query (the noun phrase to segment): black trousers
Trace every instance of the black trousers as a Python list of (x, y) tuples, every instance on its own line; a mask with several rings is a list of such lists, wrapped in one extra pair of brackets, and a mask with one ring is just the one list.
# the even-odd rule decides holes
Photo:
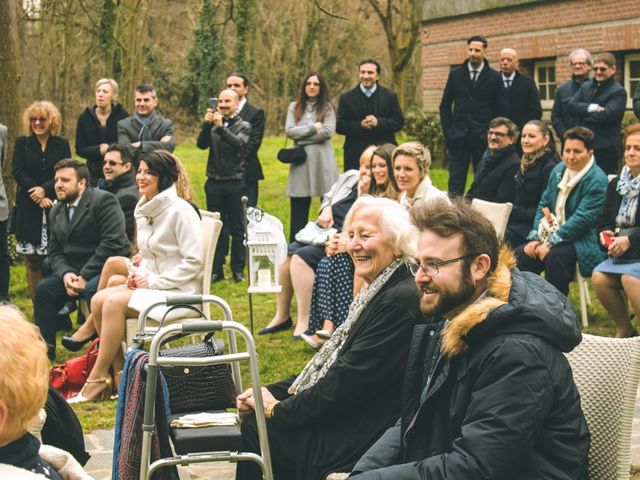
[(302, 229), (306, 225), (308, 221), (311, 202), (311, 197), (290, 197), (290, 234), (289, 238), (290, 242), (295, 241), (295, 234)]
[[(56, 314), (66, 302), (79, 299), (76, 297), (70, 297), (67, 293), (63, 283), (62, 279), (54, 275), (45, 278), (37, 284), (34, 305), (34, 322), (39, 328), (42, 336), (47, 344), (49, 359), (54, 360), (56, 355), (55, 351), (56, 347), (56, 332), (66, 325), (70, 324), (69, 315), (63, 316)], [(80, 297), (90, 304), (91, 299), (97, 290), (100, 275), (97, 275), (92, 278), (87, 280), (86, 288)]]
[(259, 194), (258, 184), (258, 180), (252, 181), (245, 181), (245, 194), (248, 198), (248, 202), (247, 207), (256, 207), (257, 205)]
[(10, 277), (10, 258), (8, 252), (7, 234), (8, 224), (8, 218), (7, 220), (0, 222), (0, 300), (4, 300), (9, 301), (10, 299), (9, 293)]
[(559, 290), (563, 295), (568, 295), (570, 282), (574, 279), (575, 275), (577, 256), (573, 243), (569, 242), (563, 242), (551, 248), (549, 252), (545, 258), (544, 262), (530, 257), (524, 253), (524, 245), (517, 248), (515, 252), (519, 269), (532, 272), (539, 274), (545, 270), (545, 279)]
[(224, 241), (223, 237), (231, 236), (231, 268), (233, 272), (243, 272), (245, 263), (244, 230), (244, 220), (241, 199), (245, 192), (245, 183), (243, 179), (237, 180), (220, 181), (209, 178), (205, 185), (205, 189), (208, 211), (219, 212), (226, 228), (221, 231), (214, 258), (213, 273), (222, 275), (225, 261), (225, 249), (228, 249), (228, 240)]
[(447, 142), (447, 153), (449, 173), (448, 187), (448, 191), (451, 196), (464, 196), (469, 164), (471, 162), (475, 173), (478, 164), (487, 147), (486, 139), (481, 139), (469, 137), (457, 142)]

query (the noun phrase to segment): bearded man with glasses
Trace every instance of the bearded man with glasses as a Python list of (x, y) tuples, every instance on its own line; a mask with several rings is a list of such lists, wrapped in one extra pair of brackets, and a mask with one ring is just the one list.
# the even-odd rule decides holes
[(516, 270), (512, 252), (500, 247), (493, 226), (466, 202), (457, 198), (452, 205), (433, 203), (413, 208), (413, 221), (420, 231), (416, 261), (412, 268), (420, 297), (420, 309), (430, 323), (415, 326), (404, 382), (402, 416), (359, 460), (349, 478), (361, 480), (399, 478), (407, 480), (463, 478), (520, 479), (528, 478), (567, 479), (587, 478), (588, 430), (570, 367), (562, 352), (571, 351), (582, 339), (576, 315), (565, 297), (538, 276)]

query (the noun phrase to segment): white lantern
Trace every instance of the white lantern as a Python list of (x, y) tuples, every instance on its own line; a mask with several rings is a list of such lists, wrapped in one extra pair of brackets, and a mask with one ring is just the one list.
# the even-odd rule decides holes
[(271, 231), (261, 230), (257, 227), (253, 232), (252, 239), (247, 242), (249, 254), (249, 293), (279, 293), (281, 289), (278, 276), (278, 254), (279, 244), (275, 235)]

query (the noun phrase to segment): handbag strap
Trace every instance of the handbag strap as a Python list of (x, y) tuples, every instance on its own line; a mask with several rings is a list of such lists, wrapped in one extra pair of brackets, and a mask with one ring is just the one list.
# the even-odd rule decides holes
[(91, 352), (95, 349), (98, 349), (100, 340), (100, 337), (96, 337), (91, 343), (85, 355), (85, 363), (88, 368), (89, 365)]
[[(162, 328), (163, 324), (169, 313), (175, 310), (180, 308), (190, 310), (198, 314), (202, 319), (207, 320), (206, 315), (201, 310), (197, 308), (192, 305), (186, 304), (178, 304), (169, 307), (165, 312), (160, 322), (158, 329)], [(187, 335), (182, 333), (178, 333), (168, 338), (162, 342), (162, 346), (163, 345), (169, 342), (177, 340), (186, 336)], [(204, 341), (210, 340), (213, 336), (213, 332), (211, 332), (205, 336)]]

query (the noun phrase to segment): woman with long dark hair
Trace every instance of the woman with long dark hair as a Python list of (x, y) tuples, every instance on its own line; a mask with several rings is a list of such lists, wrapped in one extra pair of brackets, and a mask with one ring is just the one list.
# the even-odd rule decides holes
[(289, 105), (285, 129), (287, 137), (293, 139), (296, 146), (303, 146), (306, 154), (305, 161), (297, 165), (290, 165), (286, 193), (290, 198), (291, 209), (290, 228), (290, 241), (294, 240), (295, 234), (305, 226), (308, 220), (311, 198), (322, 195), (329, 190), (338, 177), (338, 171), (331, 139), (335, 132), (336, 118), (327, 85), (319, 73), (313, 72), (306, 75), (302, 83), (297, 99)]

